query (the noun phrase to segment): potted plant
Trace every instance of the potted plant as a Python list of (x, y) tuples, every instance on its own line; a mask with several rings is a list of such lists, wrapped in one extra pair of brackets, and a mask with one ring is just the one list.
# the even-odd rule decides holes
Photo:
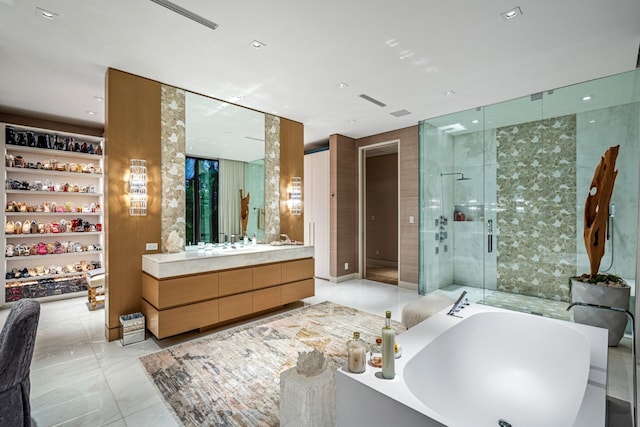
[[(617, 173), (615, 165), (620, 146), (616, 145), (606, 150), (595, 171), (585, 205), (584, 218), (584, 240), (590, 265), (590, 273), (574, 277), (570, 281), (572, 302), (580, 302), (607, 307), (613, 307), (628, 310), (630, 298), (630, 287), (621, 277), (611, 274), (599, 274), (599, 267), (605, 251), (605, 239), (609, 213), (608, 209)], [(579, 306), (574, 306), (573, 313), (575, 322), (605, 328), (609, 330), (608, 346), (617, 346), (623, 336), (628, 320), (626, 313)]]

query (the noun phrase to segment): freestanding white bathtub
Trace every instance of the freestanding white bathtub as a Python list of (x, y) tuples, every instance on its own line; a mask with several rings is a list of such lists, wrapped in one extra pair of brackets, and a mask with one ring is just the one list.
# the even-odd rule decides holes
[(375, 375), (378, 370), (368, 365), (365, 374), (354, 374), (339, 370), (336, 376), (336, 420), (338, 426), (367, 425), (476, 427), (494, 426), (534, 427), (601, 427), (605, 424), (607, 348), (607, 330), (475, 304), (459, 311), (459, 317), (446, 315), (448, 308), (397, 337), (397, 341), (403, 350), (403, 356), (396, 360), (396, 379), (385, 380)]

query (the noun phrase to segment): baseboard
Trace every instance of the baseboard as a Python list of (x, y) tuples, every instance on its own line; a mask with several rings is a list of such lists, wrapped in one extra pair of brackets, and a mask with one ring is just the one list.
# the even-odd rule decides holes
[(331, 276), (330, 278), (330, 282), (334, 283), (338, 283), (346, 281), (360, 278), (360, 274), (356, 273), (346, 275), (337, 277)]
[(401, 288), (418, 291), (418, 284), (416, 283), (409, 282), (403, 281), (399, 281), (398, 286)]

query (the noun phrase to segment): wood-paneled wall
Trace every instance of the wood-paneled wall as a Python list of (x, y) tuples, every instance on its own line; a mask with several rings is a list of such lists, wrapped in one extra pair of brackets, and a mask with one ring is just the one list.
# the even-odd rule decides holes
[[(106, 73), (105, 160), (106, 179), (105, 184), (106, 213), (105, 217), (106, 285), (106, 337), (111, 341), (120, 338), (119, 316), (140, 311), (142, 307), (141, 288), (142, 255), (146, 253), (145, 243), (161, 243), (161, 87), (160, 83), (110, 68)], [(135, 217), (129, 216), (127, 189), (128, 172), (130, 159), (144, 159), (147, 163), (147, 177), (148, 211), (147, 216)]]
[(286, 234), (292, 239), (302, 241), (304, 238), (304, 215), (291, 215), (286, 202), (288, 195), (287, 188), (290, 183), (291, 177), (299, 177), (304, 178), (304, 159), (303, 124), (284, 118), (280, 118), (280, 228), (280, 232)]
[[(400, 170), (400, 219), (400, 258), (399, 262), (400, 278), (400, 284), (418, 284), (419, 243), (419, 155), (418, 148), (419, 134), (418, 125), (358, 139), (356, 143), (356, 149), (369, 145), (388, 141), (399, 140)], [(410, 216), (414, 217), (414, 223), (409, 222)], [(357, 199), (353, 204), (357, 210)]]
[[(358, 272), (358, 240), (358, 223), (357, 219), (358, 205), (358, 197), (357, 162), (355, 140), (341, 135), (331, 135), (329, 140), (330, 154), (330, 275), (334, 278), (353, 274)], [(348, 263), (348, 268), (344, 269), (345, 263)]]

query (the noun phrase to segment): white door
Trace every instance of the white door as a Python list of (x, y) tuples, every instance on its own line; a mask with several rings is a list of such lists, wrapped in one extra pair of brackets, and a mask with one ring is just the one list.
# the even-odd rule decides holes
[(329, 150), (316, 153), (305, 155), (304, 173), (305, 177), (304, 181), (305, 225), (305, 243), (315, 247), (315, 276), (329, 280), (329, 220), (330, 216), (329, 181)]

